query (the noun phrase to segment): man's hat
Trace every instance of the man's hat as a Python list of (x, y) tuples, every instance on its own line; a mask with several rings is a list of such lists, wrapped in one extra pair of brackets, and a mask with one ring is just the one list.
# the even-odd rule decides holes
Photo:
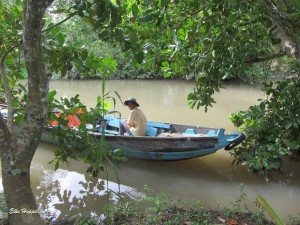
[(124, 103), (127, 107), (130, 102), (134, 103), (138, 108), (139, 106), (139, 105), (136, 100), (135, 98), (130, 98), (125, 101), (124, 102)]

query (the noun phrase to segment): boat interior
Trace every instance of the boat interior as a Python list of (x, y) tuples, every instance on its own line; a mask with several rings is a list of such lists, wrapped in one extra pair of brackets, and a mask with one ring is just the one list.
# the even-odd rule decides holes
[[(203, 127), (190, 125), (186, 125), (176, 124), (157, 122), (147, 121), (146, 132), (146, 136), (159, 137), (168, 137), (191, 136), (197, 137), (202, 136), (217, 136), (219, 131), (219, 129)], [(104, 121), (105, 133), (108, 134), (118, 135), (119, 133), (120, 123), (125, 119), (119, 118), (114, 117), (107, 115), (105, 116), (104, 117)], [(100, 122), (96, 129), (97, 132), (101, 133), (102, 129), (101, 128)]]

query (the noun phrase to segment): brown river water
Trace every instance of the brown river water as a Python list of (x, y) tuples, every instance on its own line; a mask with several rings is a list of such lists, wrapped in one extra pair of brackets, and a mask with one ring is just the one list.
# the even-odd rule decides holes
[[(118, 172), (118, 179), (111, 169), (107, 182), (105, 175), (102, 174), (95, 178), (85, 172), (87, 167), (82, 161), (70, 161), (70, 165), (63, 165), (55, 172), (54, 165), (48, 163), (53, 157), (54, 146), (49, 144), (41, 143), (38, 148), (32, 163), (32, 187), (40, 207), (46, 216), (55, 219), (74, 214), (89, 215), (102, 215), (105, 205), (109, 202), (117, 203), (120, 199), (119, 195), (126, 201), (133, 201), (144, 196), (146, 186), (156, 193), (165, 193), (177, 200), (199, 200), (203, 205), (214, 209), (225, 206), (229, 208), (239, 195), (239, 185), (244, 184), (246, 196), (246, 204), (252, 209), (257, 209), (254, 203), (256, 195), (261, 193), (284, 220), (288, 221), (289, 216), (300, 216), (300, 163), (286, 161), (284, 174), (275, 174), (268, 180), (263, 177), (254, 175), (247, 171), (247, 167), (232, 165), (233, 158), (223, 149), (214, 154), (189, 160), (168, 162), (164, 161), (149, 161), (133, 159), (121, 163)], [(225, 128), (228, 133), (237, 130), (228, 119), (230, 113), (246, 109), (251, 105), (257, 103), (257, 99), (266, 98), (258, 87), (250, 86), (236, 83), (226, 84), (224, 89), (214, 95), (217, 103), (205, 113), (204, 109), (192, 110), (187, 106), (187, 94), (193, 90), (193, 82), (187, 81), (157, 80), (152, 81), (106, 81), (106, 91), (117, 91), (124, 100), (130, 97), (135, 97), (149, 120), (163, 122), (190, 124)], [(101, 95), (102, 81), (94, 80), (87, 81), (52, 81), (49, 89), (56, 89), (59, 96), (68, 97), (74, 96), (78, 93), (82, 101), (89, 107), (94, 107), (96, 102), (96, 96)], [(120, 111), (123, 117), (127, 117), (129, 110), (117, 101), (116, 110)]]

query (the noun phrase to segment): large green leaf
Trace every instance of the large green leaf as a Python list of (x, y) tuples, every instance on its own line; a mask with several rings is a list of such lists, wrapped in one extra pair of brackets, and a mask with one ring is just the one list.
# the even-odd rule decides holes
[(139, 14), (139, 9), (137, 5), (135, 4), (133, 4), (132, 7), (132, 13), (135, 18), (138, 18)]
[(62, 33), (58, 33), (57, 38), (59, 44), (62, 45), (65, 43), (65, 35)]

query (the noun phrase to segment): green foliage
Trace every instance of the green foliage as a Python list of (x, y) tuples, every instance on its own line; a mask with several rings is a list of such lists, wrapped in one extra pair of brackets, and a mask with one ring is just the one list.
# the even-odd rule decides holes
[(22, 61), (21, 50), (20, 52), (22, 33), (22, 17), (23, 13), (22, 2), (19, 0), (8, 1), (4, 1), (0, 0), (0, 65), (1, 69), (0, 76), (0, 102), (6, 102), (6, 97), (4, 94), (4, 88), (2, 78), (4, 70), (7, 75), (7, 79), (12, 91), (13, 97), (14, 95), (17, 102), (19, 90), (23, 88), (19, 86), (17, 81), (21, 79), (27, 78), (27, 72), (25, 68), (24, 62)]
[(74, 224), (75, 225), (97, 225), (97, 219), (91, 216), (86, 218), (82, 218), (76, 219), (76, 220)]
[(274, 70), (270, 62), (267, 63), (259, 64), (258, 63), (249, 68), (244, 70), (244, 71), (239, 74), (239, 79), (249, 84), (259, 84), (272, 80), (272, 77), (275, 73), (276, 75), (276, 70)]
[(236, 162), (245, 164), (253, 171), (267, 174), (274, 169), (280, 169), (282, 165), (283, 159), (291, 155), (293, 151), (299, 151), (300, 147), (300, 120), (299, 116), (300, 98), (300, 77), (296, 77), (292, 78), (289, 78), (283, 81), (279, 81), (274, 84), (271, 82), (263, 86), (263, 89), (266, 93), (268, 97), (266, 100), (260, 100), (260, 105), (252, 106), (246, 111), (242, 111), (232, 114), (230, 118), (234, 125), (241, 128), (241, 130), (245, 133), (246, 138), (242, 145), (234, 150), (233, 154)]
[(177, 77), (184, 77), (195, 78), (197, 82), (193, 92), (188, 95), (189, 107), (198, 109), (204, 106), (205, 110), (215, 102), (211, 96), (221, 88), (223, 79), (238, 78), (252, 82), (269, 79), (271, 75), (272, 60), (283, 56), (280, 45), (283, 41), (273, 35), (278, 26), (290, 28), (285, 30), (295, 43), (299, 43), (299, 33), (297, 17), (299, 13), (297, 9), (290, 4), (279, 0), (271, 2), (276, 6), (270, 8), (271, 3), (264, 1), (251, 2), (247, 1), (233, 1), (229, 0), (223, 1), (212, 0), (208, 1), (150, 1), (145, 0), (136, 2), (129, 1), (122, 4), (122, 9), (128, 12), (122, 16), (122, 24), (114, 29), (115, 34), (111, 40), (119, 43), (123, 50), (134, 54), (134, 62), (140, 63), (153, 74), (162, 73), (164, 78)]
[[(222, 87), (222, 79), (242, 77), (247, 70), (248, 77), (257, 72), (250, 69), (252, 65), (262, 60), (265, 56), (269, 56), (279, 52), (278, 46), (270, 41), (273, 36), (271, 28), (272, 24), (260, 9), (267, 6), (262, 3), (258, 5), (249, 2), (231, 1), (211, 1), (141, 1), (137, 4), (128, 5), (131, 11), (123, 21), (127, 26), (118, 27), (118, 34), (115, 38), (125, 50), (134, 52), (137, 62), (142, 61), (144, 66), (154, 72), (161, 71), (165, 78), (174, 77), (195, 77), (197, 82), (193, 93), (188, 95), (189, 104), (191, 108), (197, 108), (205, 106), (205, 110), (214, 103), (212, 95)], [(141, 61), (141, 50), (144, 53)], [(268, 70), (266, 65), (264, 70)]]
[[(103, 72), (103, 68), (108, 66), (109, 62), (111, 64), (110, 66), (114, 68), (109, 72), (113, 73), (116, 68), (117, 64), (115, 60), (113, 60), (111, 55), (101, 55), (97, 54), (96, 50), (91, 51), (88, 45), (84, 44), (83, 40), (75, 40), (75, 41), (71, 38), (65, 39), (61, 37), (65, 37), (64, 31), (59, 27), (54, 28), (56, 29), (51, 29), (47, 34), (49, 46), (48, 44), (47, 54), (48, 53), (46, 58), (49, 63), (48, 70), (56, 74), (60, 74), (62, 78), (63, 77), (69, 74), (74, 73), (76, 77), (78, 75), (91, 78), (97, 76), (102, 78)], [(63, 39), (64, 44), (60, 44), (60, 39)], [(53, 24), (49, 24), (49, 27), (53, 26)], [(107, 73), (106, 76), (110, 76)]]
[[(68, 162), (68, 158), (77, 159), (81, 159), (86, 163), (90, 165), (87, 170), (87, 172), (91, 172), (95, 177), (101, 172), (106, 172), (107, 166), (109, 163), (113, 167), (115, 171), (118, 161), (125, 160), (124, 155), (124, 151), (120, 150), (112, 151), (105, 141), (104, 133), (101, 134), (100, 138), (91, 134), (93, 130), (92, 130), (85, 125), (90, 124), (94, 128), (97, 126), (96, 121), (101, 121), (104, 115), (110, 113), (109, 111), (111, 107), (109, 100), (113, 101), (114, 107), (116, 103), (116, 99), (110, 95), (111, 91), (106, 93), (105, 88), (105, 83), (106, 79), (116, 68), (117, 64), (115, 60), (110, 57), (96, 60), (96, 57), (91, 63), (95, 62), (94, 68), (97, 67), (99, 72), (102, 76), (102, 83), (101, 96), (97, 96), (97, 103), (95, 107), (87, 110), (85, 105), (79, 100), (79, 94), (69, 100), (66, 98), (55, 99), (56, 91), (50, 92), (48, 96), (50, 112), (48, 115), (47, 121), (57, 121), (57, 125), (52, 127), (54, 137), (58, 139), (59, 145), (55, 152), (55, 169), (59, 167), (60, 162)], [(69, 115), (77, 117), (80, 122), (80, 126), (71, 127), (69, 126)], [(121, 97), (115, 90), (114, 93), (121, 102)], [(58, 114), (54, 112), (60, 112)]]
[(187, 200), (183, 201), (178, 201), (170, 196), (160, 193), (156, 194), (148, 188), (146, 186), (146, 197), (139, 201), (134, 203), (122, 202), (118, 205), (109, 206), (106, 208), (105, 217), (103, 224), (108, 225), (117, 223), (122, 224), (138, 225), (141, 224), (164, 224), (168, 225), (181, 224), (201, 224), (205, 225), (214, 224), (219, 224), (223, 220), (222, 224), (230, 224), (231, 218), (239, 224), (256, 224), (260, 225), (273, 224), (265, 218), (262, 213), (249, 211), (245, 206), (245, 198), (246, 196), (243, 185), (241, 185), (241, 192), (239, 197), (233, 204), (233, 208), (218, 208), (218, 210), (207, 210), (204, 205), (197, 200), (191, 202)]
[(232, 207), (232, 209), (236, 211), (240, 211), (240, 212), (242, 211), (247, 212), (248, 210), (248, 208), (245, 201), (246, 200), (246, 196), (245, 185), (242, 183), (241, 183), (238, 188), (239, 188), (239, 195), (234, 202), (231, 203)]
[[(0, 43), (1, 47), (0, 49), (1, 55), (7, 50), (11, 47), (15, 45), (21, 40), (22, 30), (22, 16), (23, 14), (22, 1), (18, 0), (7, 1), (1, 0), (0, 3), (0, 22), (1, 20), (0, 27)], [(11, 64), (14, 61), (10, 61)]]
[[(143, 78), (147, 76), (147, 71), (141, 66), (132, 62), (131, 57), (131, 53), (126, 53), (122, 52), (119, 46), (114, 42), (111, 43), (103, 41), (105, 39), (99, 37), (97, 32), (101, 32), (102, 27), (107, 25), (100, 25), (95, 21), (97, 16), (92, 17), (87, 11), (92, 10), (91, 14), (96, 13), (97, 9), (91, 5), (90, 9), (86, 9), (86, 14), (82, 15), (82, 20), (75, 16), (74, 17), (74, 12), (70, 14), (71, 18), (63, 24), (56, 26), (51, 20), (47, 25), (45, 34), (47, 38), (47, 60), (50, 64), (49, 69), (56, 75), (73, 79), (101, 78), (101, 75), (97, 69), (97, 59), (102, 58), (113, 57), (118, 63), (116, 70), (110, 75), (110, 79), (139, 78)], [(57, 14), (61, 16), (67, 14), (66, 3), (62, 5), (57, 3), (54, 7), (58, 8), (54, 11), (51, 11), (51, 14)], [(109, 11), (109, 9), (102, 9), (105, 11)]]
[[(58, 169), (60, 162), (68, 163), (68, 159), (82, 160), (89, 165), (87, 172), (89, 172), (96, 176), (101, 172), (106, 172), (107, 166), (109, 163), (115, 170), (119, 161), (125, 160), (123, 151), (119, 150), (111, 151), (105, 141), (104, 134), (102, 134), (100, 139), (90, 133), (93, 131), (86, 125), (90, 123), (94, 129), (96, 126), (96, 121), (103, 119), (103, 115), (109, 112), (110, 105), (105, 101), (105, 97), (98, 97), (96, 107), (87, 111), (86, 106), (79, 100), (78, 95), (70, 99), (64, 98), (60, 98), (60, 100), (55, 100), (56, 91), (49, 92), (49, 102), (50, 112), (48, 115), (47, 121), (57, 121), (57, 125), (51, 127), (53, 134), (53, 138), (58, 138), (58, 146), (54, 154), (56, 159), (51, 161), (51, 163), (55, 161), (55, 169)], [(69, 115), (77, 117), (80, 122), (80, 126), (69, 127)], [(82, 113), (77, 113), (80, 109)]]

